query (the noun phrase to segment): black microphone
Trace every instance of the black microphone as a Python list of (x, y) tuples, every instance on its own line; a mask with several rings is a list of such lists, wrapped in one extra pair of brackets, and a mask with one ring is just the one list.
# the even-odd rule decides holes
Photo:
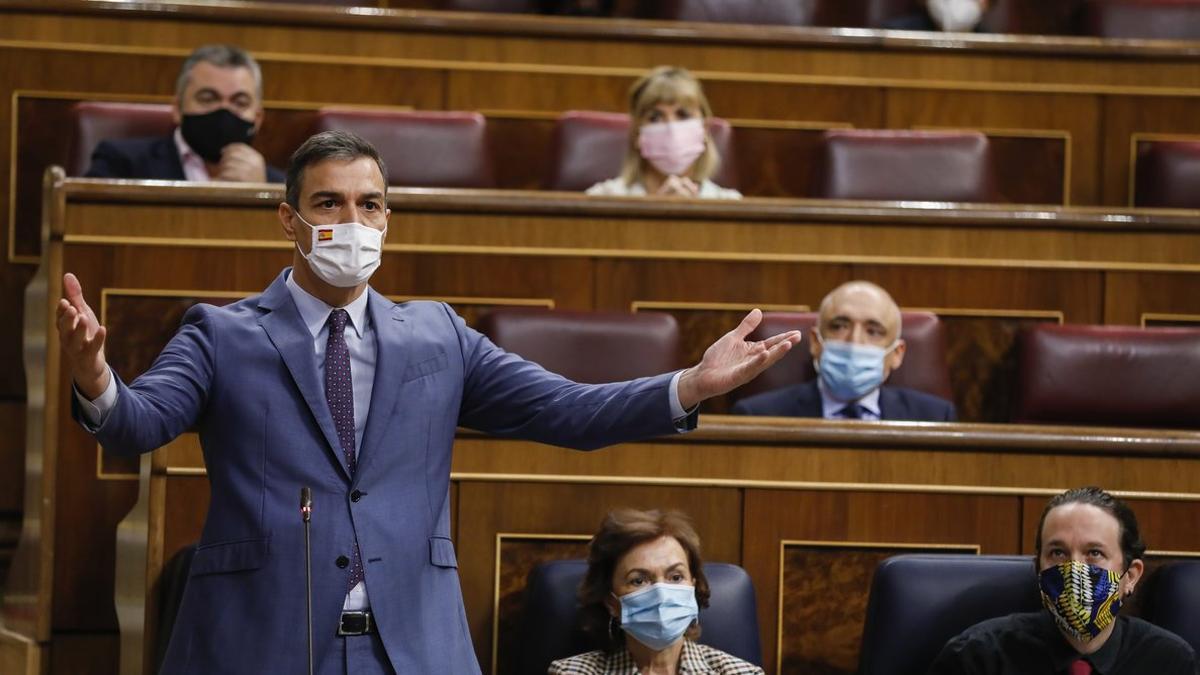
[(300, 509), (304, 525), (305, 535), (306, 594), (307, 643), (308, 651), (308, 674), (313, 675), (314, 669), (312, 629), (312, 586), (311, 563), (311, 544), (310, 535), (312, 504), (312, 493), (310, 488), (306, 486), (301, 488), (300, 495)]

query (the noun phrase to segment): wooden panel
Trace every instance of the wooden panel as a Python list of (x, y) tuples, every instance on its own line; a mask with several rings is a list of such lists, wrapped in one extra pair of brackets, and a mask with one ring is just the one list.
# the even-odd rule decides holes
[(978, 551), (974, 546), (901, 546), (832, 542), (783, 542), (782, 547), (781, 594), (778, 600), (782, 626), (779, 647), (779, 673), (846, 674), (856, 673), (870, 585), (877, 565), (892, 555), (927, 552), (971, 554)]
[[(1192, 503), (1151, 499), (1126, 498), (1126, 502), (1135, 513), (1143, 539), (1149, 552), (1174, 552), (1200, 555), (1200, 513)], [(1021, 553), (1035, 555), (1034, 542), (1041, 515), (1050, 497), (1024, 497), (1022, 501), (1022, 516)], [(1077, 484), (1064, 486), (1063, 490), (1084, 485), (1099, 485), (1106, 489), (1115, 489), (1108, 485), (1082, 478)]]
[(553, 536), (532, 538), (527, 535), (498, 535), (498, 580), (496, 613), (493, 619), (496, 625), (496, 660), (493, 673), (517, 674), (522, 643), (521, 621), (525, 607), (524, 596), (528, 576), (537, 565), (554, 560), (587, 559), (589, 538), (585, 535), (579, 535), (575, 538), (557, 537)]
[[(750, 489), (745, 494), (743, 560), (756, 585), (766, 672), (774, 672), (781, 637), (789, 644), (785, 672), (853, 672), (861, 630), (872, 555), (854, 557), (845, 550), (867, 542), (885, 550), (892, 544), (978, 546), (981, 554), (1016, 553), (1019, 539), (1019, 503), (1015, 498), (960, 495), (909, 495), (886, 493), (767, 491)], [(783, 540), (818, 541), (843, 546), (832, 565), (806, 565), (801, 573), (804, 584), (780, 586), (781, 564), (790, 561), (780, 549)], [(854, 612), (833, 611), (815, 625), (805, 623), (804, 602), (837, 602), (827, 595), (843, 588), (843, 573), (856, 580), (857, 593), (846, 595)], [(784, 602), (783, 625), (778, 624), (780, 602)], [(803, 550), (790, 559), (795, 564), (804, 556)], [(786, 610), (794, 602), (795, 612)]]
[(1186, 275), (1143, 273), (1112, 272), (1106, 275), (1104, 313), (1104, 324), (1142, 325), (1143, 316), (1149, 314), (1195, 316), (1200, 314), (1200, 294), (1196, 294), (1196, 286)]
[[(458, 549), (459, 569), (469, 622), (480, 663), (488, 673), (492, 657), (492, 614), (495, 597), (496, 534), (501, 533), (592, 535), (605, 514), (613, 508), (629, 506), (639, 508), (677, 508), (692, 516), (702, 540), (707, 561), (741, 562), (741, 505), (739, 491), (719, 488), (698, 489), (633, 486), (599, 486), (560, 484), (500, 484), (463, 482), (459, 484)], [(515, 593), (524, 585), (509, 581), (505, 586), (506, 593)], [(501, 635), (510, 635), (510, 627), (500, 626)]]

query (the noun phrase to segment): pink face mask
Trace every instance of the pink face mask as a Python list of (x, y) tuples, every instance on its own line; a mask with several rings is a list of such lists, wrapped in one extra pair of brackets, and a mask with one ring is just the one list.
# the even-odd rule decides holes
[(641, 156), (664, 175), (683, 175), (705, 150), (706, 134), (704, 121), (698, 117), (682, 121), (649, 123), (639, 129), (638, 146)]

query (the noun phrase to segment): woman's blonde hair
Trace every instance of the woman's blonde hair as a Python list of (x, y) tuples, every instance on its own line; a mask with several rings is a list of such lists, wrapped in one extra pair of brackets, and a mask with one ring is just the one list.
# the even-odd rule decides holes
[[(682, 105), (693, 105), (700, 110), (703, 120), (706, 124), (713, 114), (698, 80), (685, 68), (670, 66), (660, 66), (653, 69), (634, 83), (629, 92), (631, 122), (627, 149), (621, 177), (627, 186), (642, 182), (645, 164), (638, 147), (639, 130), (644, 117), (660, 103), (670, 103)], [(693, 164), (687, 176), (699, 183), (711, 177), (718, 169), (720, 158), (712, 139), (706, 130), (705, 151)]]

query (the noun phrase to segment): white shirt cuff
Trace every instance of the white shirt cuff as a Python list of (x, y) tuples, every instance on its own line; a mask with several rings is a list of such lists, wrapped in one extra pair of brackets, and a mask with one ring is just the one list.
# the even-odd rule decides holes
[(683, 431), (680, 425), (695, 409), (698, 405), (694, 407), (690, 412), (684, 410), (680, 401), (678, 391), (678, 384), (683, 371), (676, 372), (671, 381), (668, 389), (669, 393), (669, 403), (672, 419), (676, 424), (677, 428)]
[(73, 384), (72, 387), (84, 418), (90, 427), (95, 428), (102, 426), (110, 411), (115, 407), (118, 396), (118, 389), (115, 376), (109, 367), (109, 382), (103, 393), (93, 401), (89, 401)]

